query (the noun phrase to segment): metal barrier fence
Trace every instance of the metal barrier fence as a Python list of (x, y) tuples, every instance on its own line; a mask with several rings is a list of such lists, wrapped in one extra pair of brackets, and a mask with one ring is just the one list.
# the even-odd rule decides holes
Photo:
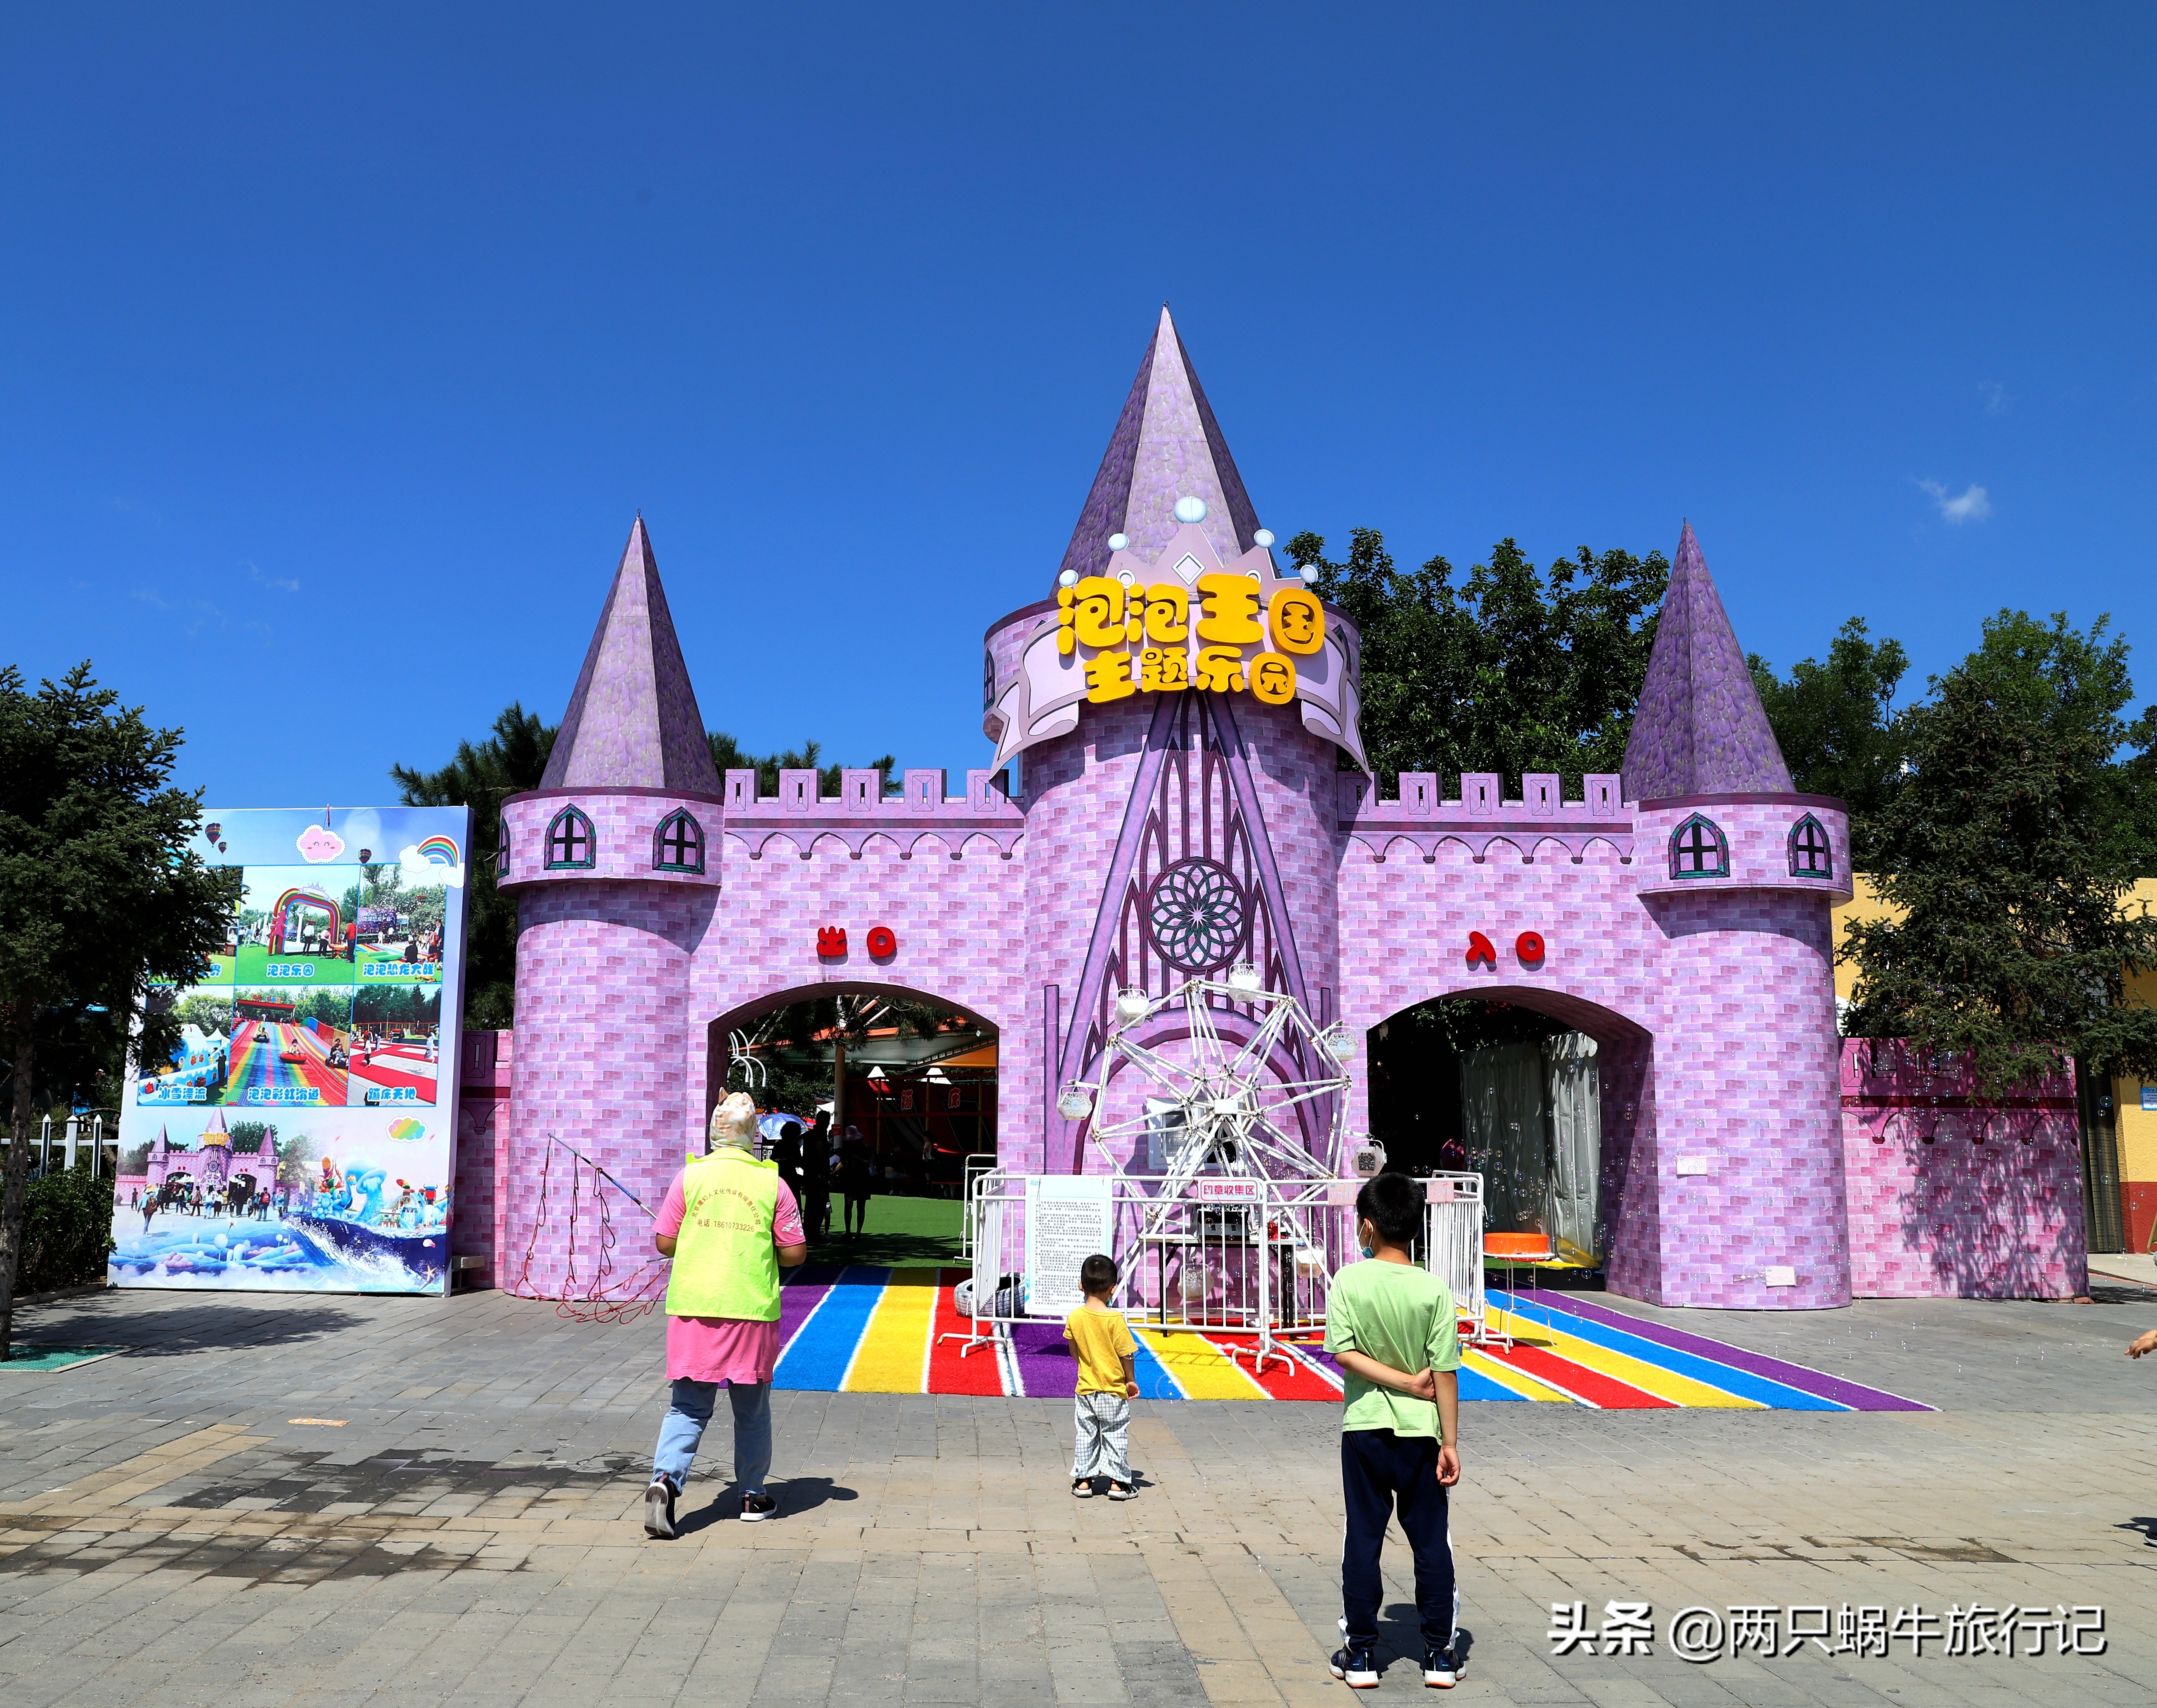
[[(1249, 1345), (1224, 1344), (1229, 1356), (1253, 1356), (1256, 1371), (1287, 1358), (1284, 1340), (1313, 1341), (1322, 1335), (1331, 1275), (1358, 1257), (1353, 1206), (1360, 1180), (1278, 1181), (1261, 1177), (1204, 1176), (1176, 1183), (1162, 1176), (1088, 1176), (1102, 1198), (1085, 1199), (1078, 1242), (1116, 1260), (1120, 1277), (1111, 1301), (1135, 1325), (1248, 1340)], [(988, 1168), (969, 1178), (960, 1244), (973, 1272), (956, 1301), (970, 1328), (942, 1337), (962, 1340), (961, 1355), (1007, 1344), (1012, 1325), (1056, 1320), (1079, 1302), (1073, 1279), (1063, 1294), (1028, 1293), (1028, 1214), (1040, 1216), (1036, 1236), (1069, 1239), (1068, 1199), (1037, 1199), (1028, 1184), (1042, 1177)], [(1493, 1326), (1484, 1283), (1482, 1178), (1473, 1172), (1435, 1175), (1428, 1182), (1423, 1252), (1426, 1268), (1451, 1289), (1465, 1338), (1470, 1345), (1511, 1345), (1501, 1326)], [(1070, 1277), (1084, 1253), (1074, 1245), (1059, 1256), (1057, 1273)]]
[(1480, 1173), (1436, 1173), (1427, 1179), (1423, 1254), (1426, 1268), (1448, 1285), (1470, 1344), (1511, 1345), (1502, 1325), (1494, 1330), (1489, 1313), (1483, 1263), (1484, 1237), (1483, 1180)]
[[(1166, 1176), (1090, 1176), (1107, 1196), (1093, 1228), (1107, 1232), (1104, 1252), (1119, 1263), (1120, 1280), (1111, 1302), (1136, 1325), (1159, 1330), (1251, 1338), (1249, 1345), (1223, 1345), (1231, 1357), (1249, 1353), (1260, 1371), (1272, 1361), (1289, 1361), (1281, 1338), (1314, 1340), (1322, 1333), (1331, 1275), (1356, 1253), (1352, 1206), (1359, 1181), (1275, 1181), (1262, 1177), (1204, 1176), (1177, 1182)], [(1047, 1216), (1029, 1192), (1027, 1176), (994, 1169), (976, 1176), (967, 1202), (963, 1239), (974, 1269), (960, 1307), (971, 1319), (962, 1353), (1005, 1340), (1014, 1323), (1055, 1320), (1079, 1302), (1076, 1292), (1027, 1296), (1028, 1213)], [(1057, 1273), (1075, 1272), (1076, 1262), (1066, 1253)], [(1060, 1200), (1057, 1235), (1069, 1226)]]

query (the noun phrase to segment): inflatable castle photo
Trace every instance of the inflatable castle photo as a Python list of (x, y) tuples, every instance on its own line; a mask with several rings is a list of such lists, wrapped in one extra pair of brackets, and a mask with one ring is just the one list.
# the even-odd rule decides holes
[[(1347, 1132), (1366, 1129), (1368, 1034), (1405, 1008), (1464, 995), (1533, 1010), (1594, 1041), (1604, 1272), (1612, 1291), (1654, 1304), (1763, 1309), (1840, 1307), (1853, 1297), (1853, 1258), (1897, 1238), (1891, 1193), (1853, 1227), (1846, 1131), (1830, 911), (1851, 894), (1847, 816), (1840, 801), (1796, 792), (1693, 532), (1683, 529), (1623, 769), (1567, 795), (1557, 775), (1465, 774), (1453, 798), (1434, 774), (1369, 774), (1357, 727), (1361, 637), (1274, 548), (1165, 309), (1060, 563), (1039, 565), (1027, 600), (986, 626), (981, 719), (994, 755), (956, 790), (941, 770), (848, 770), (836, 796), (809, 769), (782, 772), (775, 797), (749, 770), (718, 774), (642, 518), (631, 529), (540, 785), (504, 805), (497, 870), (519, 908), (513, 1061), (466, 1062), (456, 1249), (484, 1253), (495, 1285), (558, 1299), (646, 1260), (641, 1217), (616, 1201), (610, 1234), (589, 1212), (603, 1180), (655, 1206), (725, 1091), (729, 1033), (778, 1006), (834, 993), (898, 993), (956, 1008), (996, 1039), (999, 1165), (1017, 1175), (1072, 1176), (1110, 1167), (1066, 1091), (1096, 1079), (1124, 997), (1240, 968), (1344, 1037)], [(2019, 1151), (2058, 1214), (2015, 1237), (2046, 1244), (2054, 1290), (2080, 1291), (2081, 1221), (2072, 1134)]]

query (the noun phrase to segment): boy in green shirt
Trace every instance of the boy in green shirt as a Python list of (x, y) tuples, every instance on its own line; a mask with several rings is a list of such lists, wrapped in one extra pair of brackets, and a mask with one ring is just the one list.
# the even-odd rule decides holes
[(1367, 1260), (1343, 1267), (1331, 1284), (1325, 1345), (1345, 1374), (1341, 1458), (1346, 1518), (1342, 1571), (1344, 1646), (1331, 1658), (1331, 1672), (1354, 1688), (1377, 1687), (1377, 1619), (1382, 1595), (1379, 1562), (1386, 1528), (1394, 1510), (1413, 1552), (1418, 1606), (1424, 1641), (1423, 1675), (1427, 1686), (1450, 1688), (1460, 1672), (1453, 1649), (1455, 1588), (1446, 1490), (1459, 1480), (1457, 1372), (1460, 1361), (1454, 1300), (1446, 1285), (1413, 1263), (1408, 1248), (1423, 1227), (1425, 1196), (1420, 1181), (1389, 1171), (1367, 1182), (1357, 1195), (1358, 1239)]

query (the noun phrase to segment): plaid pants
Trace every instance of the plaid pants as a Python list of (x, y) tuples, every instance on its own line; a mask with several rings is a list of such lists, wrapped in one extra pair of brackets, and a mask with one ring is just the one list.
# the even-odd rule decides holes
[(1128, 1484), (1130, 1480), (1126, 1459), (1126, 1443), (1130, 1402), (1121, 1394), (1094, 1392), (1077, 1394), (1074, 1402), (1076, 1438), (1072, 1476), (1076, 1480), (1104, 1474), (1114, 1481)]

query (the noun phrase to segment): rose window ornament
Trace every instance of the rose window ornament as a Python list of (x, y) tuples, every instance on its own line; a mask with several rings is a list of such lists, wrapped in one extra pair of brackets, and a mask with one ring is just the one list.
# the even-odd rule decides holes
[(1246, 900), (1241, 886), (1225, 867), (1211, 860), (1194, 857), (1170, 866), (1155, 882), (1147, 900), (1146, 924), (1154, 948), (1169, 964), (1187, 971), (1203, 971), (1228, 962), (1243, 944), (1248, 922)]

